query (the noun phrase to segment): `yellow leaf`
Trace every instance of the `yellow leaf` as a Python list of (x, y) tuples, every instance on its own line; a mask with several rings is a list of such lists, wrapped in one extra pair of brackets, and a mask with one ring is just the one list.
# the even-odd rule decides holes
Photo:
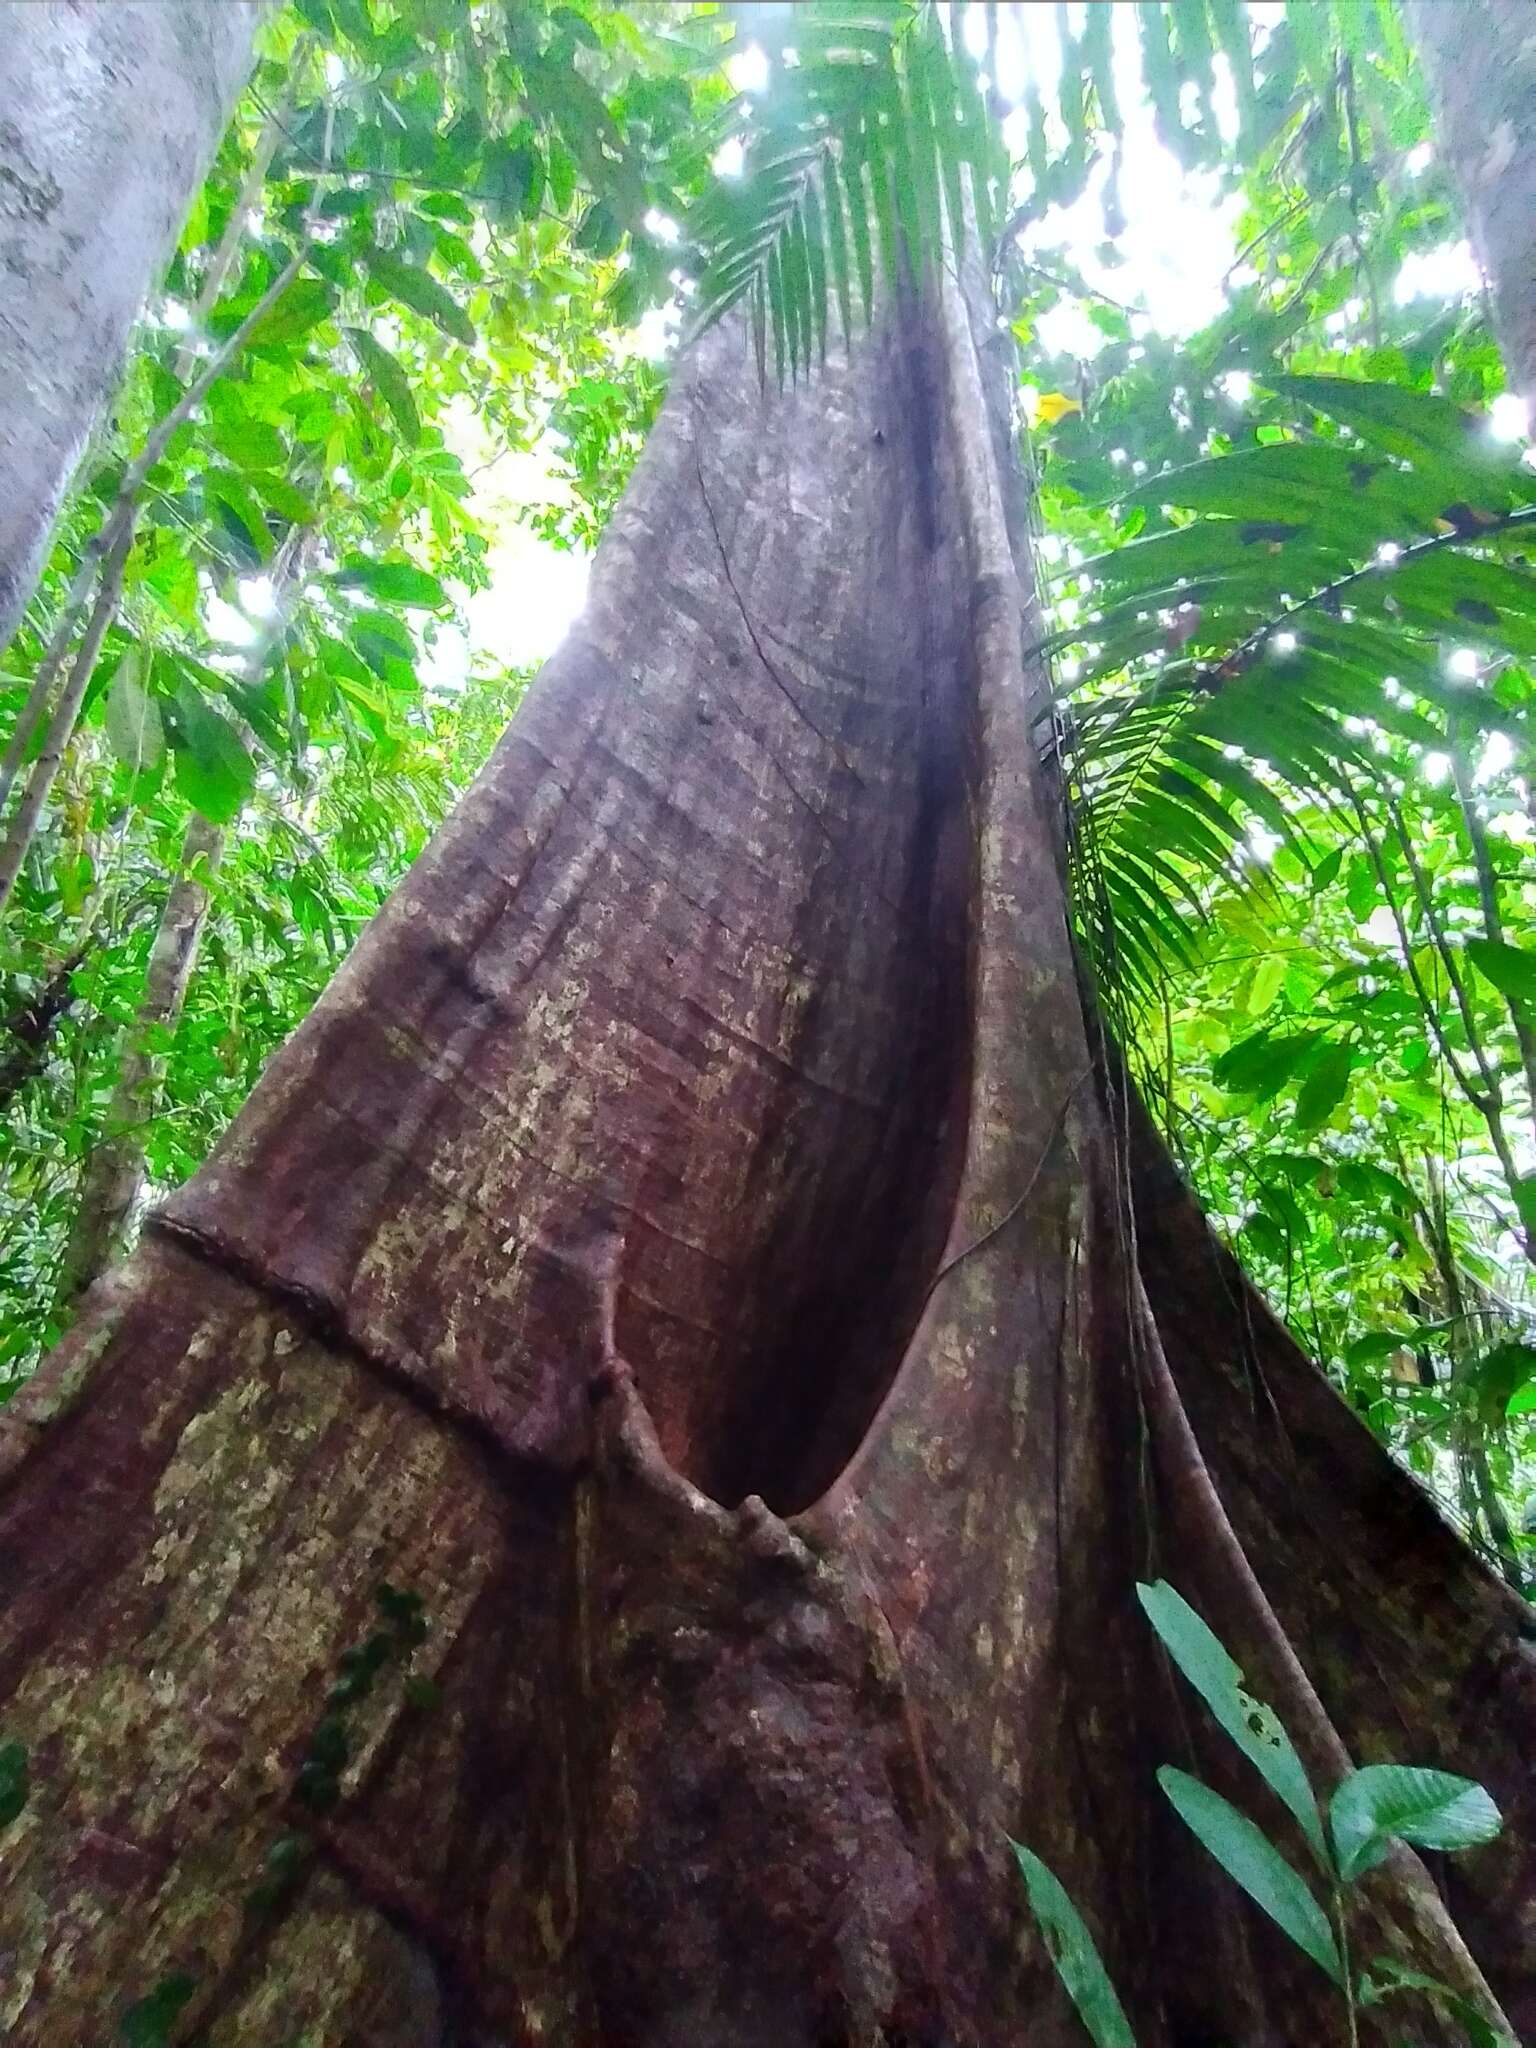
[(1068, 415), (1082, 412), (1080, 403), (1062, 393), (1041, 393), (1036, 404), (1036, 417), (1047, 425), (1053, 425)]

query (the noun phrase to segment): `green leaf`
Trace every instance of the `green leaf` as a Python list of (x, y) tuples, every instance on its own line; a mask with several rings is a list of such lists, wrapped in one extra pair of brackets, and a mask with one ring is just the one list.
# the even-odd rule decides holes
[(1511, 1397), (1506, 1408), (1506, 1415), (1510, 1418), (1518, 1418), (1536, 1412), (1536, 1378), (1517, 1390)]
[(851, 344), (853, 336), (850, 259), (840, 186), (835, 166), (830, 159), (823, 169), (823, 208), (827, 232), (826, 237), (830, 268), (837, 299), (845, 346)]
[(208, 430), (212, 442), (225, 457), (243, 468), (264, 469), (281, 468), (287, 459), (287, 449), (282, 434), (268, 422), (250, 418), (211, 419)]
[(419, 445), (421, 437), (420, 417), (409, 379), (398, 361), (367, 331), (352, 326), (343, 331), (361, 367), (385, 401), (407, 445), (414, 447)]
[(1336, 1790), (1329, 1809), (1330, 1826), (1341, 1875), (1350, 1881), (1384, 1861), (1393, 1839), (1427, 1849), (1454, 1851), (1484, 1844), (1498, 1835), (1503, 1824), (1497, 1807), (1482, 1785), (1453, 1774), (1414, 1766), (1372, 1765), (1352, 1772)]
[(216, 825), (232, 823), (254, 786), (255, 766), (236, 730), (185, 681), (178, 688), (175, 700), (177, 730), (174, 749), (174, 778), (177, 789), (194, 808)]
[(1136, 2048), (1134, 2035), (1087, 1926), (1066, 1891), (1042, 1860), (1016, 1842), (1011, 1843), (1029, 1899), (1053, 1964), (1096, 2048)]
[(481, 188), (493, 198), (502, 221), (509, 222), (522, 215), (533, 216), (537, 212), (543, 193), (545, 174), (543, 157), (530, 143), (495, 140), (487, 147), (482, 158)]
[(1125, 495), (1126, 504), (1173, 505), (1227, 516), (1246, 525), (1272, 520), (1304, 522), (1322, 540), (1344, 548), (1358, 560), (1380, 541), (1430, 533), (1443, 506), (1443, 496), (1428, 479), (1398, 469), (1387, 459), (1332, 443), (1289, 441), (1237, 451), (1150, 476)]
[(130, 2048), (168, 2048), (176, 2020), (196, 1992), (196, 1979), (179, 1973), (161, 1979), (148, 1995), (132, 2004), (125, 2013), (119, 2027), (119, 2038)]
[(1370, 2006), (1398, 1993), (1421, 1993), (1453, 2016), (1466, 2031), (1471, 2048), (1519, 2048), (1513, 2038), (1491, 2025), (1475, 2007), (1453, 1990), (1428, 1975), (1403, 1966), (1394, 1958), (1374, 1957), (1368, 1973), (1362, 1975), (1360, 1989), (1361, 2003)]
[(333, 288), (321, 278), (296, 276), (265, 314), (249, 336), (250, 343), (259, 346), (287, 343), (301, 338), (330, 315), (333, 301)]
[(158, 769), (165, 755), (165, 736), (159, 706), (141, 684), (142, 659), (137, 648), (125, 655), (115, 673), (106, 696), (103, 722), (116, 757), (135, 774)]
[(1505, 1340), (1489, 1347), (1464, 1368), (1464, 1376), (1473, 1393), (1477, 1411), (1485, 1425), (1492, 1426), (1509, 1413), (1509, 1405), (1521, 1385), (1536, 1376), (1536, 1347), (1518, 1340)]
[(353, 557), (335, 579), (339, 587), (362, 590), (386, 602), (424, 609), (442, 609), (449, 603), (445, 589), (436, 577), (410, 563), (372, 561)]
[(1346, 1041), (1329, 1046), (1317, 1059), (1299, 1091), (1294, 1129), (1298, 1136), (1308, 1135), (1322, 1125), (1346, 1097), (1354, 1061), (1354, 1047)]
[(1271, 1099), (1321, 1040), (1322, 1034), (1314, 1029), (1280, 1036), (1266, 1029), (1247, 1037), (1232, 1046), (1212, 1064), (1212, 1077), (1218, 1086), (1233, 1093), (1254, 1094), (1260, 1101)]
[(26, 1744), (16, 1740), (8, 1740), (0, 1744), (0, 1828), (8, 1827), (19, 1817), (26, 1805), (29, 1795), (29, 1754)]
[(1343, 1984), (1344, 1974), (1328, 1919), (1302, 1878), (1253, 1823), (1214, 1790), (1174, 1767), (1164, 1765), (1157, 1773), (1159, 1784), (1177, 1812), (1221, 1867), (1336, 1984)]
[(1243, 1673), (1205, 1621), (1167, 1581), (1137, 1585), (1139, 1602), (1177, 1668), (1205, 1701), (1220, 1726), (1257, 1769), (1293, 1815), (1323, 1867), (1328, 1868), (1328, 1852), (1315, 1797), (1303, 1764), (1281, 1722), (1270, 1708), (1243, 1689)]
[(594, 202), (587, 210), (578, 226), (573, 239), (575, 246), (598, 258), (606, 258), (616, 251), (623, 237), (623, 225), (611, 206), (600, 200)]
[(204, 491), (222, 530), (225, 543), (233, 543), (233, 552), (242, 567), (253, 567), (270, 557), (272, 549), (272, 537), (261, 507), (240, 475), (227, 469), (208, 469), (203, 478)]
[(1480, 973), (1505, 996), (1536, 1007), (1536, 953), (1504, 942), (1475, 938), (1466, 943), (1465, 952)]
[(1322, 375), (1265, 377), (1271, 388), (1295, 398), (1351, 428), (1369, 445), (1434, 472), (1449, 494), (1448, 503), (1458, 499), (1502, 507), (1508, 501), (1517, 458), (1502, 456), (1485, 431), (1481, 419), (1440, 395), (1393, 384)]
[(411, 264), (393, 254), (373, 248), (368, 251), (365, 259), (371, 275), (389, 295), (426, 317), (452, 338), (472, 347), (477, 339), (475, 329), (467, 314), (441, 283), (426, 270)]

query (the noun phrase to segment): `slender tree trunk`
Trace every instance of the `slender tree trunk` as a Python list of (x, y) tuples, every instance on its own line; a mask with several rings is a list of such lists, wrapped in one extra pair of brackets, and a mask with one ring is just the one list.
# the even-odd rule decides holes
[[(1373, 1877), (1352, 1935), (1536, 2026), (1530, 1743), (1536, 1694), (1527, 1609), (1464, 1548), (1244, 1286), (1103, 1054), (1074, 975), (1052, 808), (1031, 743), (1044, 685), (1020, 660), (1039, 635), (1010, 549), (1006, 453), (959, 296), (904, 305), (803, 390), (760, 392), (740, 334), (717, 332), (687, 361), (599, 554), (589, 608), (469, 794), (200, 1173), (158, 1216), (37, 1379), (0, 1413), (1, 1734), (27, 1746), (31, 1791), (0, 1866), (1, 2011), (17, 2047), (108, 2037), (130, 2000), (186, 1994), (174, 2037), (217, 2048), (508, 2043), (617, 2048), (1075, 2044), (1083, 2037), (1023, 1908), (1005, 1837), (1044, 1854), (1091, 1918), (1147, 2048), (1218, 2039), (1271, 2048), (1344, 2039), (1333, 1992), (1178, 1828), (1152, 1783), (1159, 1762), (1190, 1763), (1252, 1811), (1257, 1793), (1164, 1666), (1132, 1596), (1135, 1579), (1166, 1575), (1212, 1620), (1328, 1786), (1351, 1757), (1433, 1763), (1481, 1777), (1507, 1810), (1509, 1833), (1432, 1880), (1406, 1851)], [(1447, 2045), (1460, 2036), (1418, 2001), (1368, 2040)]]
[[(123, 1045), (104, 1130), (87, 1160), (80, 1202), (61, 1263), (55, 1302), (56, 1311), (66, 1311), (122, 1250), (145, 1180), (147, 1130), (157, 1111), (167, 1036), (175, 1033), (195, 967), (212, 895), (211, 883), (223, 857), (227, 830), (195, 813), (187, 825), (175, 874), (171, 879), (150, 951), (142, 999)], [(258, 682), (274, 648), (282, 641), (319, 541), (314, 528), (292, 529), (273, 562), (272, 604), (264, 632), (245, 660), (247, 681)], [(241, 723), (242, 736), (254, 746), (254, 735)]]
[(88, 1158), (79, 1204), (61, 1264), (56, 1307), (64, 1311), (123, 1249), (126, 1233), (144, 1186), (146, 1128), (155, 1113), (167, 1035), (175, 1032), (195, 964), (208, 906), (211, 880), (223, 850), (224, 830), (195, 813), (190, 821), (151, 946), (142, 999), (123, 1044), (104, 1127)]
[(114, 0), (111, 6), (81, 5), (78, 0), (4, 0), (0, 7), (0, 273), (23, 287), (0, 292), (0, 651), (11, 638), (36, 579), (56, 515), (91, 429), (119, 374), (130, 329), (161, 268), (218, 141), (247, 66), (259, 6), (248, 0)]
[(1437, 137), (1461, 195), (1474, 250), (1493, 287), (1495, 321), (1511, 387), (1536, 409), (1536, 152), (1530, 141), (1536, 130), (1536, 10), (1525, 0), (1408, 0), (1408, 17), (1431, 87), (1437, 112)]

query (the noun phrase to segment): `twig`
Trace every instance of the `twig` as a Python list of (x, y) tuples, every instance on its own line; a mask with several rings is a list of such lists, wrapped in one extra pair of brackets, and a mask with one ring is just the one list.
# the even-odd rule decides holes
[(124, 524), (106, 564), (96, 602), (67, 684), (54, 711), (44, 744), (0, 850), (0, 912), (9, 901), (74, 726), (103, 640), (116, 610), (133, 529)]
[[(276, 114), (269, 111), (264, 120), (234, 206), (192, 308), (193, 322), (200, 321), (216, 303), (233, 263), (268, 172), (280, 135), (286, 132)], [(196, 357), (190, 342), (177, 350), (175, 374), (184, 378)]]

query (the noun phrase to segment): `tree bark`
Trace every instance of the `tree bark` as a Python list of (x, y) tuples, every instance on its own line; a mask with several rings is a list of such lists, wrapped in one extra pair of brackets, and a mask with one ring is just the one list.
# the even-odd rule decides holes
[(259, 5), (249, 0), (118, 0), (104, 7), (66, 0), (5, 0), (0, 6), (0, 277), (12, 281), (0, 295), (0, 648), (9, 642), (36, 581), (54, 522), (86, 439), (120, 372), (129, 333), (207, 168), (248, 65)]
[(1459, 191), (1475, 253), (1492, 286), (1495, 323), (1511, 389), (1536, 408), (1536, 152), (1529, 141), (1536, 128), (1536, 20), (1528, 0), (1479, 0), (1475, 8), (1460, 0), (1409, 0), (1408, 17), (1435, 101), (1437, 139)]
[[(1084, 1908), (1148, 2047), (1343, 2041), (1332, 1990), (1212, 1865), (1156, 1795), (1155, 1766), (1188, 1763), (1253, 1812), (1260, 1795), (1157, 1653), (1132, 1583), (1166, 1575), (1207, 1615), (1329, 1787), (1349, 1758), (1431, 1763), (1482, 1778), (1507, 1812), (1506, 1836), (1432, 1876), (1405, 1851), (1367, 1881), (1355, 1952), (1393, 1954), (1536, 2026), (1530, 1747), (1536, 1691), (1528, 1610), (1467, 1551), (1289, 1340), (1218, 1247), (1084, 1013), (1067, 926), (1054, 804), (1031, 743), (1046, 687), (1020, 657), (1040, 636), (1010, 542), (1008, 453), (983, 390), (996, 357), (952, 289), (901, 305), (804, 389), (761, 392), (740, 334), (717, 332), (688, 359), (598, 557), (587, 614), (533, 688), (488, 767), (195, 1180), (150, 1222), (134, 1259), (96, 1288), (55, 1360), (0, 1414), (1, 1735), (27, 1744), (32, 1790), (0, 1869), (1, 2014), (17, 2047), (107, 2036), (128, 2002), (183, 1979), (177, 2038), (220, 2048), (507, 2042), (590, 2048), (803, 2048), (1080, 2042), (1083, 2035), (1025, 1914), (1005, 1837), (1042, 1853)], [(1368, 2040), (1448, 2045), (1460, 2035), (1418, 2000)]]

